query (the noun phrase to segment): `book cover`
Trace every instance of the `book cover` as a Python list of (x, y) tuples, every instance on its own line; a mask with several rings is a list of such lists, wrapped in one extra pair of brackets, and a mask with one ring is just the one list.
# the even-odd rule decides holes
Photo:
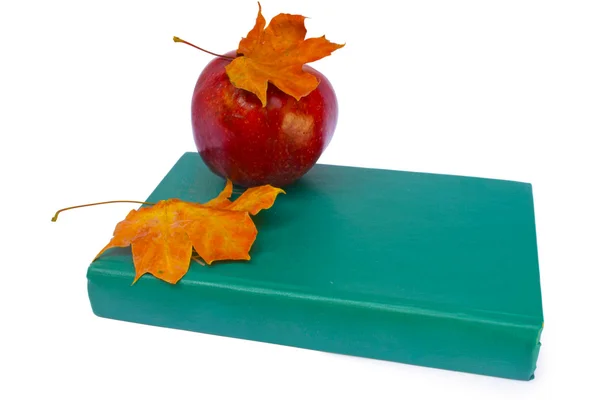
[[(253, 218), (259, 231), (248, 262), (218, 262), (209, 267), (192, 262), (189, 273), (175, 286), (145, 274), (133, 287), (134, 270), (129, 247), (110, 249), (91, 264), (87, 272), (89, 297), (94, 313), (100, 317), (337, 353), (521, 380), (532, 380), (540, 345), (543, 318), (532, 189), (531, 184), (491, 179), (324, 165), (318, 165), (277, 199), (274, 206)], [(185, 153), (148, 198), (149, 203), (170, 197), (203, 203), (220, 193), (225, 181), (210, 172), (197, 153)]]

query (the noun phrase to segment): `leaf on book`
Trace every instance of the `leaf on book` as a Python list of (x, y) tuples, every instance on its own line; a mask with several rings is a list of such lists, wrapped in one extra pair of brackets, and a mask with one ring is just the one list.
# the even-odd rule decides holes
[(188, 271), (193, 249), (208, 266), (219, 260), (250, 260), (249, 251), (256, 238), (257, 230), (250, 216), (273, 205), (278, 194), (285, 193), (282, 189), (267, 185), (248, 189), (234, 201), (229, 200), (232, 194), (232, 183), (227, 181), (226, 187), (216, 198), (204, 204), (188, 202), (177, 199), (163, 200), (152, 206), (131, 211), (124, 220), (118, 223), (115, 229), (113, 238), (100, 252), (96, 258), (109, 248), (131, 246), (135, 271), (134, 283), (144, 274), (149, 273), (160, 279), (173, 284), (177, 283)]

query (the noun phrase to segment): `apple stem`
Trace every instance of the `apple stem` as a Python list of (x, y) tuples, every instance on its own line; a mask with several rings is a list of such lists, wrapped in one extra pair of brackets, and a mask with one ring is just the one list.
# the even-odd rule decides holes
[(173, 39), (174, 42), (179, 42), (184, 43), (190, 46), (212, 55), (218, 57), (226, 59), (231, 60), (235, 59), (235, 57), (232, 57), (218, 54), (199, 47), (176, 36), (174, 36)]
[(58, 210), (52, 218), (51, 220), (52, 222), (56, 222), (59, 214), (64, 211), (79, 208), (99, 205), (115, 203), (134, 203), (146, 205), (155, 205), (155, 203), (144, 202), (140, 201), (126, 200), (115, 200), (111, 201), (107, 201), (87, 204), (74, 206), (69, 207)]

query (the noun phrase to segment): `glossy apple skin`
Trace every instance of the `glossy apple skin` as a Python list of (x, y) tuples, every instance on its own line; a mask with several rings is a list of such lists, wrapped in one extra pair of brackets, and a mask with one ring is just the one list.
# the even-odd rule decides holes
[(305, 70), (315, 75), (320, 82), (318, 88), (298, 101), (269, 83), (267, 95), (267, 104), (264, 108), (257, 96), (247, 91), (235, 88), (226, 74), (225, 67), (231, 60), (217, 57), (207, 65), (197, 80), (192, 99), (192, 125), (195, 143), (200, 156), (212, 172), (222, 177), (231, 179), (234, 184), (247, 187), (269, 184), (279, 187), (284, 187), (299, 179), (313, 167), (332, 139), (338, 118), (338, 103), (332, 86), (323, 74), (308, 66), (304, 66)]

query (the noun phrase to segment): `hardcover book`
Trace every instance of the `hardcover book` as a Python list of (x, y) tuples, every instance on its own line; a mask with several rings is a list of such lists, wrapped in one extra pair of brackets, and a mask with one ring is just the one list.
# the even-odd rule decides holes
[[(175, 286), (146, 274), (133, 286), (134, 270), (130, 248), (111, 248), (91, 264), (87, 272), (89, 297), (94, 314), (107, 318), (337, 353), (521, 380), (532, 380), (538, 354), (543, 323), (532, 187), (526, 183), (469, 177), (325, 165), (318, 164), (277, 199), (274, 206), (253, 218), (259, 233), (250, 253), (251, 261), (216, 262), (210, 267), (191, 262), (190, 270)], [(185, 153), (148, 198), (149, 202), (172, 198), (203, 203), (218, 195), (226, 182), (209, 171), (197, 153)]]

